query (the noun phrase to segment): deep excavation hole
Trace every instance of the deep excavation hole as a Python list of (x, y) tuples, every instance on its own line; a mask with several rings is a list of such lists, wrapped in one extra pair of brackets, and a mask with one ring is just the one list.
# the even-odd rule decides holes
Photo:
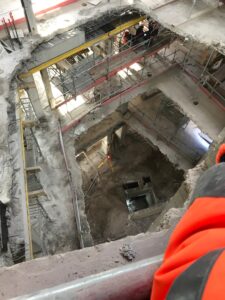
[[(52, 114), (47, 99), (40, 99), (40, 108), (46, 110), (47, 118), (39, 117), (40, 124), (30, 139), (31, 131), (29, 127), (24, 130), (24, 144), (28, 167), (40, 166), (41, 172), (27, 174), (28, 192), (40, 191), (30, 204), (34, 257), (63, 252), (79, 248), (79, 244), (71, 198), (71, 189), (58, 137), (58, 118), (64, 128), (76, 121), (76, 125), (87, 126), (107, 116), (107, 108), (99, 114), (95, 105), (106, 102), (126, 91), (147, 80), (156, 80), (156, 76), (162, 76), (157, 71), (167, 72), (167, 66), (176, 67), (176, 58), (180, 61), (179, 47), (189, 53), (189, 43), (184, 43), (184, 39), (167, 30), (150, 18), (146, 18), (142, 23), (118, 33), (111, 41), (102, 41), (51, 66), (47, 69), (54, 98), (53, 106), (61, 105)], [(141, 96), (131, 93), (133, 100), (129, 99), (128, 112), (136, 116), (128, 125), (128, 131), (122, 139), (121, 134), (124, 124), (114, 130), (110, 137), (110, 150), (108, 146), (107, 136), (99, 138), (99, 142), (89, 143), (85, 149), (87, 157), (78, 150), (80, 144), (75, 142), (75, 149), (69, 153), (71, 170), (74, 174), (73, 181), (78, 195), (81, 217), (85, 216), (81, 187), (81, 179), (74, 157), (75, 152), (82, 171), (85, 209), (95, 244), (117, 239), (147, 231), (152, 223), (162, 211), (165, 204), (177, 191), (184, 179), (184, 173), (195, 165), (207, 151), (212, 140), (201, 132), (195, 124), (181, 112), (183, 104), (178, 101), (172, 101), (166, 97), (157, 84), (151, 91), (151, 83), (142, 90), (150, 90)], [(129, 10), (124, 13), (118, 10), (79, 26), (78, 37), (83, 34), (85, 41), (89, 41), (96, 35), (100, 36), (118, 27), (123, 23), (139, 17), (143, 14), (135, 10)], [(33, 88), (36, 84), (39, 94), (43, 94), (43, 79), (40, 74), (35, 73), (33, 82), (18, 82), (21, 101), (30, 108), (37, 99), (32, 97)], [(186, 94), (182, 102), (191, 102), (197, 111), (204, 101), (193, 101), (194, 97), (186, 92), (192, 89), (196, 94), (196, 87), (183, 77), (177, 75)], [(18, 257), (24, 259), (24, 238), (22, 230), (18, 238), (12, 233), (18, 228), (12, 227), (11, 242), (16, 249), (22, 249), (23, 254), (16, 253), (15, 263)], [(131, 126), (133, 121), (142, 123), (144, 131), (154, 133), (152, 137), (145, 138)], [(74, 143), (73, 127), (68, 135), (70, 139), (65, 138), (66, 152)], [(106, 59), (107, 55), (118, 59), (112, 61), (110, 77), (102, 78), (109, 66), (110, 59)], [(38, 142), (44, 157), (33, 160), (34, 152), (40, 152), (35, 142)], [(34, 52), (30, 63), (35, 60), (45, 43), (42, 44)], [(178, 156), (175, 163), (167, 151), (170, 147)], [(19, 219), (22, 209), (15, 207), (11, 213)], [(125, 99), (125, 110), (121, 108), (122, 124), (127, 113)], [(89, 67), (89, 63), (98, 65), (99, 61), (102, 68)], [(169, 86), (174, 92), (181, 85)], [(178, 164), (184, 161), (189, 164), (184, 168)], [(149, 54), (144, 60), (140, 60), (139, 55)], [(41, 213), (41, 223), (37, 213), (36, 206)], [(91, 82), (101, 82), (92, 88)], [(157, 29), (150, 34), (151, 25)], [(193, 111), (188, 112), (186, 107), (186, 112), (190, 117)], [(90, 91), (82, 88), (90, 86)], [(167, 47), (168, 40), (172, 47)], [(27, 109), (22, 108), (24, 115)], [(156, 51), (157, 55), (149, 55)], [(195, 57), (195, 48), (192, 53)]]
[[(113, 154), (106, 156), (104, 150), (105, 142), (105, 138), (99, 141), (90, 148), (87, 152), (88, 160), (82, 155), (79, 156), (79, 164), (82, 170), (83, 178), (83, 188), (85, 195), (86, 212), (91, 229), (91, 232), (95, 243), (100, 243), (121, 238), (130, 235), (135, 235), (141, 232), (147, 231), (150, 225), (162, 210), (164, 204), (178, 189), (184, 178), (184, 172), (178, 169), (156, 148), (147, 143), (142, 137), (129, 130), (123, 141), (115, 134), (113, 144)], [(155, 207), (159, 209), (143, 218), (140, 213)], [(135, 211), (139, 213), (139, 217), (135, 218)]]
[[(185, 165), (189, 167), (194, 166), (207, 151), (210, 143), (194, 123), (182, 113), (177, 105), (157, 89), (136, 97), (126, 105), (121, 105), (117, 110), (83, 133), (75, 144), (77, 152), (77, 158), (82, 174), (86, 213), (95, 245), (96, 244), (118, 239), (148, 231), (151, 225), (164, 209), (165, 205), (177, 191), (184, 180), (185, 169), (181, 167)], [(174, 150), (170, 156), (167, 152), (171, 146)], [(101, 137), (97, 137), (101, 133)]]
[[(62, 7), (35, 17), (44, 36), (23, 35), (24, 24), (18, 32), (19, 36), (15, 39), (16, 29), (21, 27), (18, 21), (15, 28), (6, 25), (7, 38), (0, 41), (0, 61), (4, 60), (0, 67), (1, 140), (0, 157), (0, 267), (30, 261), (2, 271), (1, 297), (9, 299), (32, 292), (41, 297), (40, 290), (53, 287), (53, 293), (65, 283), (67, 287), (77, 279), (89, 284), (90, 274), (101, 280), (100, 272), (111, 270), (106, 274), (116, 274), (114, 268), (128, 264), (127, 270), (132, 268), (130, 257), (137, 264), (140, 260), (164, 253), (165, 239), (188, 206), (193, 189), (199, 176), (215, 162), (215, 152), (223, 134), (223, 143), (225, 121), (224, 114), (225, 98), (225, 57), (216, 50), (224, 51), (219, 30), (215, 30), (222, 21), (223, 8), (208, 7), (209, 2), (222, 2), (203, 0), (189, 5), (187, 1), (111, 1), (93, 1), (85, 3), (73, 3), (65, 0)], [(149, 298), (150, 279), (147, 271), (147, 281), (138, 280), (142, 286), (138, 289), (132, 280), (132, 286), (137, 292), (136, 298), (144, 289), (142, 283), (147, 282), (147, 298)], [(207, 34), (204, 22), (209, 18), (211, 27)], [(172, 15), (176, 8), (180, 11), (176, 23)], [(124, 256), (121, 249), (133, 253)], [(37, 2), (25, 0), (16, 2), (32, 3)], [(108, 295), (107, 285), (102, 295)], [(89, 297), (94, 294), (92, 285)], [(91, 246), (104, 243), (96, 248)], [(119, 292), (112, 287), (118, 297)], [(123, 239), (113, 243), (106, 242)]]

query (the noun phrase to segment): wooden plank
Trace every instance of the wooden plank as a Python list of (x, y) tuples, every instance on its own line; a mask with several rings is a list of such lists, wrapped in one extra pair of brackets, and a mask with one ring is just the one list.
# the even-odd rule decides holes
[(35, 167), (30, 167), (26, 168), (26, 172), (40, 172), (41, 170), (42, 169), (38, 166), (33, 166)]
[(35, 197), (42, 196), (46, 195), (45, 191), (42, 189), (41, 190), (31, 191), (33, 192), (28, 192), (28, 197), (31, 198)]
[(22, 121), (22, 123), (23, 127), (28, 128), (37, 126), (38, 122), (36, 121), (32, 121), (34, 120), (30, 121)]

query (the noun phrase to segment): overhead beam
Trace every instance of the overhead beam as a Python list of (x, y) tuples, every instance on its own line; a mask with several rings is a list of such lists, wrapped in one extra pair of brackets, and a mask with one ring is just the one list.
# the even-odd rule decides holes
[(102, 41), (106, 40), (128, 28), (129, 28), (142, 21), (147, 17), (143, 16), (141, 17), (140, 17), (125, 23), (108, 32), (82, 44), (81, 45), (53, 58), (33, 68), (32, 68), (27, 72), (20, 75), (21, 78), (25, 78), (37, 72), (47, 68), (54, 64), (58, 63), (59, 62), (88, 48)]
[(32, 198), (41, 196), (45, 196), (46, 194), (44, 190), (42, 188), (41, 190), (31, 191), (33, 192), (28, 192), (28, 195), (29, 199)]

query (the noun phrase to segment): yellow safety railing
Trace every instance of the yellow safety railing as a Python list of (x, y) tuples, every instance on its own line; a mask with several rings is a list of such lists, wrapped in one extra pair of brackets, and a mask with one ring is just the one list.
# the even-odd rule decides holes
[(58, 62), (78, 53), (102, 41), (106, 40), (127, 29), (137, 24), (142, 21), (147, 17), (143, 16), (141, 17), (140, 17), (120, 25), (114, 29), (87, 42), (62, 54), (58, 56), (54, 57), (54, 58), (39, 65), (31, 69), (27, 72), (20, 75), (21, 78), (25, 78), (37, 72), (47, 68), (52, 65), (58, 63)]

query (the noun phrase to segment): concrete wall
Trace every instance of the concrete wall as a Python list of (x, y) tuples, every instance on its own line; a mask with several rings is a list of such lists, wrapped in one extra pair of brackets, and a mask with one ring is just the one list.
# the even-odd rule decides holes
[[(198, 165), (194, 168), (189, 170), (186, 175), (186, 178), (175, 195), (171, 198), (160, 215), (153, 223), (150, 228), (150, 231), (158, 231), (163, 230), (167, 228), (172, 224), (176, 223), (180, 218), (185, 211), (186, 207), (187, 207), (193, 190), (200, 175), (206, 170), (215, 164), (215, 160), (216, 154), (220, 145), (225, 142), (225, 127), (219, 135), (217, 141), (212, 144), (208, 152)], [(178, 208), (178, 210), (174, 210), (174, 208)]]

